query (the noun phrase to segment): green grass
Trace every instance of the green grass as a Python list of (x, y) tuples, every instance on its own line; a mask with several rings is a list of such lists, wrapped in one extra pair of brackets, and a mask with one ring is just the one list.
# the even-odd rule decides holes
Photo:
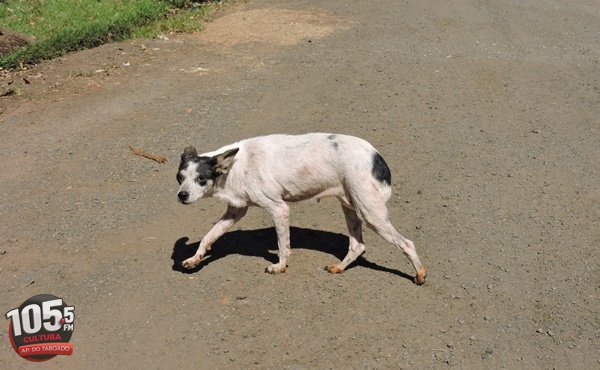
[(38, 63), (43, 60), (51, 59), (73, 51), (94, 47), (108, 42), (140, 37), (154, 37), (159, 34), (172, 31), (179, 32), (187, 32), (200, 29), (208, 8), (204, 3), (196, 3), (190, 0), (16, 0), (0, 0), (0, 26), (35, 37), (35, 42), (26, 47), (20, 48), (9, 54), (0, 55), (0, 67), (6, 69)]

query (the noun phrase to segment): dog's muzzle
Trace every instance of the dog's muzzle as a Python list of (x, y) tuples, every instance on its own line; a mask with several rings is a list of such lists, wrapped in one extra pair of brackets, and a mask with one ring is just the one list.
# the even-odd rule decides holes
[(184, 203), (188, 200), (189, 196), (189, 192), (186, 191), (182, 191), (178, 193), (178, 197), (180, 202)]

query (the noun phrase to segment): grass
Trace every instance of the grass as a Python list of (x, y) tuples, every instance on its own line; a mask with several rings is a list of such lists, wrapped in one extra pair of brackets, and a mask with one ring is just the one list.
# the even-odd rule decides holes
[(38, 63), (44, 60), (55, 58), (70, 52), (98, 46), (108, 42), (140, 37), (154, 37), (161, 33), (173, 32), (188, 32), (202, 28), (202, 21), (211, 7), (208, 1), (196, 2), (189, 0), (7, 0), (0, 0), (0, 25), (5, 28), (35, 37), (35, 41), (31, 44), (4, 55), (0, 55), (0, 68), (10, 69)]

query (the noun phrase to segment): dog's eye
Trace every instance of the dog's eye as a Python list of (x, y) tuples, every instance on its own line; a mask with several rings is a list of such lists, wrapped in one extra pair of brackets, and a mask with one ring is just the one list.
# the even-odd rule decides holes
[(201, 177), (199, 177), (198, 176), (197, 181), (201, 186), (205, 186), (207, 182), (207, 180)]
[(183, 180), (183, 177), (182, 176), (179, 172), (176, 177), (177, 180), (179, 184), (181, 184)]

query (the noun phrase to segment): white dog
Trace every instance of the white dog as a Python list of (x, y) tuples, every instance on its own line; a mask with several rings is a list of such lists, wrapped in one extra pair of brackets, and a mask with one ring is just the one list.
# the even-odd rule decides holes
[(285, 272), (290, 254), (289, 208), (286, 202), (290, 202), (334, 196), (340, 200), (350, 235), (349, 252), (341, 263), (327, 265), (327, 270), (332, 273), (340, 273), (366, 250), (362, 238), (362, 221), (384, 239), (398, 247), (411, 261), (416, 271), (414, 282), (419, 285), (424, 283), (427, 273), (416, 252), (413, 242), (398, 233), (388, 219), (388, 212), (385, 204), (391, 194), (391, 174), (386, 162), (373, 146), (360, 138), (336, 134), (313, 133), (298, 136), (286, 135), (273, 135), (246, 139), (214, 151), (198, 155), (195, 147), (187, 147), (183, 152), (177, 178), (179, 185), (178, 198), (181, 203), (190, 204), (201, 198), (216, 197), (228, 203), (227, 211), (202, 240), (196, 254), (181, 263), (186, 268), (193, 268), (198, 265), (213, 243), (246, 214), (248, 207), (254, 205), (265, 209), (272, 217), (278, 238), (279, 262), (268, 266), (266, 272), (279, 273)]

